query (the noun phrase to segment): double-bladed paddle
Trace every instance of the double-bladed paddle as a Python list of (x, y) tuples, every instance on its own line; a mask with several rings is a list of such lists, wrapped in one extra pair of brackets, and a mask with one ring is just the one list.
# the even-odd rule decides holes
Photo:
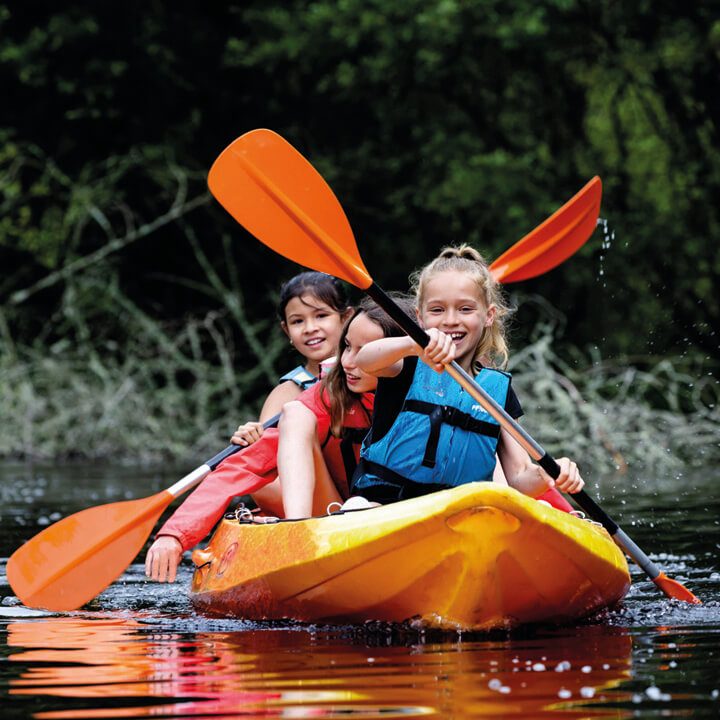
[[(209, 174), (208, 182), (211, 192), (234, 218), (264, 244), (285, 257), (307, 267), (340, 277), (366, 292), (421, 347), (428, 345), (429, 337), (372, 279), (362, 261), (349, 223), (339, 202), (330, 188), (313, 166), (291, 145), (271, 130), (259, 129), (244, 134), (229, 145), (215, 161)], [(576, 248), (584, 242), (595, 227), (599, 206), (600, 181), (590, 192), (590, 200), (567, 230), (552, 225), (553, 217), (546, 222), (551, 227), (539, 242), (525, 239), (497, 260), (513, 267), (505, 274), (506, 280), (527, 277), (517, 266), (522, 258), (527, 258), (526, 267), (543, 260), (547, 270), (562, 261), (553, 251), (557, 244), (554, 238), (571, 236)], [(679, 582), (667, 577), (584, 490), (572, 495), (579, 506), (605, 527), (618, 546), (638, 564), (655, 584), (669, 597), (697, 604), (699, 599)], [(553, 479), (561, 473), (558, 463), (466, 372), (455, 361), (446, 367), (447, 372), (507, 431)], [(568, 210), (567, 204), (556, 215)]]

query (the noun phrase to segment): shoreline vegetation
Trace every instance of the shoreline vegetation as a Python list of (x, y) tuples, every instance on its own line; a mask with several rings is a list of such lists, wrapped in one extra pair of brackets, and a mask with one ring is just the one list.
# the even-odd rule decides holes
[(708, 358), (702, 361), (696, 356), (631, 356), (605, 359), (597, 346), (585, 351), (573, 347), (567, 356), (562, 356), (552, 348), (564, 321), (544, 300), (533, 298), (553, 317), (537, 320), (530, 342), (523, 348), (511, 352), (509, 368), (525, 410), (524, 425), (555, 455), (564, 454), (581, 459), (585, 474), (624, 474), (681, 473), (684, 467), (710, 466), (720, 461), (720, 384)]
[(181, 13), (166, 3), (145, 4), (140, 12), (119, 12), (114, 4), (69, 1), (51, 9), (36, 3), (0, 5), (0, 51), (4, 96), (0, 138), (0, 459), (110, 458), (123, 463), (195, 462), (225, 446), (236, 423), (252, 416), (280, 373), (297, 364), (273, 317), (271, 289), (298, 270), (249, 237), (207, 193), (207, 170), (228, 141), (254, 127), (278, 131), (310, 159), (340, 198), (369, 269), (379, 269), (382, 287), (403, 289), (409, 271), (425, 263), (443, 245), (463, 240), (495, 259), (598, 174), (603, 180), (602, 229), (563, 266), (512, 289), (519, 311), (511, 361), (528, 428), (552, 453), (573, 455), (598, 472), (682, 472), (685, 463), (708, 466), (720, 459), (718, 403), (720, 302), (720, 105), (716, 86), (720, 65), (720, 21), (711, 3), (667, 4), (651, 14), (644, 3), (470, 3), (442, 0), (389, 4), (356, 2), (186, 4)]
[[(29, 344), (14, 340), (4, 309), (0, 310), (0, 460), (63, 461), (112, 458), (115, 463), (149, 465), (164, 461), (196, 463), (228, 444), (232, 429), (255, 414), (266, 391), (294, 361), (273, 318), (259, 322), (250, 320), (240, 287), (225, 286), (208, 268), (207, 292), (223, 300), (222, 308), (178, 322), (160, 322), (123, 295), (118, 286), (90, 273), (79, 280), (58, 311), (75, 331), (51, 342), (42, 337)], [(678, 357), (603, 358), (599, 350), (570, 352), (561, 357), (554, 348), (565, 319), (540, 297), (519, 296), (519, 315), (536, 315), (529, 343), (511, 353), (510, 368), (525, 411), (524, 424), (552, 453), (583, 458), (583, 466), (598, 474), (681, 471), (683, 467), (708, 465), (720, 461), (720, 388), (715, 377), (697, 359)], [(103, 307), (112, 307), (121, 318), (123, 341), (104, 335), (97, 339), (90, 328), (99, 322), (88, 315), (101, 295)], [(195, 246), (199, 261), (205, 262), (200, 248)]]

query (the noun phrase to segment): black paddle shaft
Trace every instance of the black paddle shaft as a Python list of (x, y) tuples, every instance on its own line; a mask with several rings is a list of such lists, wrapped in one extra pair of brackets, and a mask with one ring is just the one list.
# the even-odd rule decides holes
[[(210, 468), (210, 470), (214, 470), (226, 459), (239, 451), (244, 450), (247, 446), (231, 444), (203, 464)], [(280, 418), (280, 413), (267, 420), (263, 425), (263, 429), (266, 429), (277, 426)]]

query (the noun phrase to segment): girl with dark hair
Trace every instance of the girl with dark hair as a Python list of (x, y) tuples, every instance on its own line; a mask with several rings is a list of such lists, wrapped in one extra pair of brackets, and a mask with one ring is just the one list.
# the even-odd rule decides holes
[[(340, 503), (349, 496), (349, 483), (357, 463), (357, 450), (369, 428), (377, 378), (361, 370), (356, 363), (357, 354), (369, 342), (402, 334), (400, 328), (372, 301), (364, 299), (342, 331), (336, 364), (319, 385), (284, 406), (279, 427), (280, 432), (277, 464), (282, 490), (283, 509), (285, 518), (301, 518), (325, 513), (328, 505), (334, 502)], [(354, 415), (365, 419), (358, 424), (352, 420)], [(406, 301), (406, 311), (410, 311), (410, 304)]]
[(335, 355), (343, 326), (352, 309), (348, 304), (343, 285), (337, 278), (320, 272), (304, 272), (293, 277), (281, 286), (277, 313), (281, 327), (291, 344), (303, 356), (304, 363), (282, 376), (278, 385), (269, 393), (262, 407), (258, 421), (250, 421), (238, 427), (231, 439), (233, 443), (245, 446), (257, 440), (262, 434), (262, 424), (280, 412), (284, 404), (294, 399), (318, 380), (321, 362)]
[[(303, 392), (316, 383), (319, 377), (321, 362), (335, 355), (344, 324), (351, 312), (343, 285), (338, 279), (328, 274), (313, 271), (297, 274), (281, 286), (277, 312), (281, 327), (291, 344), (303, 356), (304, 363), (282, 376), (279, 383), (266, 397), (258, 421), (250, 421), (240, 425), (231, 437), (231, 443), (247, 446), (260, 440), (263, 433), (263, 423), (280, 413), (285, 403), (294, 400)], [(148, 574), (155, 579), (163, 580), (170, 574), (173, 579), (182, 551), (183, 526), (193, 526), (200, 508), (190, 501), (197, 497), (193, 494), (178, 510), (178, 533), (161, 531), (148, 552), (147, 559)], [(274, 513), (282, 512), (281, 487), (277, 479), (257, 485), (252, 499), (260, 506)], [(199, 500), (204, 503), (204, 488), (211, 487), (218, 476), (213, 473), (200, 487)], [(231, 496), (222, 501), (220, 515), (233, 496)], [(273, 466), (276, 452), (272, 450), (267, 456)], [(261, 446), (255, 453), (256, 460), (263, 454)], [(227, 470), (228, 460), (218, 471), (221, 478), (223, 469)], [(153, 567), (164, 569), (152, 571)]]

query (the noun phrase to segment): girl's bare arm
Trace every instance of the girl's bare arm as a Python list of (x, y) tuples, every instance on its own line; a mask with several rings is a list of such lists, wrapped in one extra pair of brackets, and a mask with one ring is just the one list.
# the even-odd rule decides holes
[(263, 405), (259, 418), (259, 422), (263, 423), (281, 412), (285, 404), (296, 399), (302, 391), (300, 387), (294, 382), (288, 380), (275, 387), (268, 395)]
[(294, 382), (288, 381), (274, 388), (266, 399), (258, 421), (249, 421), (241, 425), (236, 429), (231, 438), (231, 443), (245, 447), (259, 440), (264, 431), (263, 423), (279, 414), (282, 410), (284, 404), (293, 400), (300, 394), (301, 390)]
[(524, 494), (537, 498), (550, 488), (554, 487), (566, 493), (576, 493), (584, 487), (584, 482), (575, 463), (567, 458), (561, 458), (557, 461), (561, 469), (561, 475), (554, 480), (538, 465), (533, 463), (529, 455), (509, 433), (503, 429), (501, 433), (497, 453), (509, 485)]
[(282, 488), (283, 504), (286, 518), (303, 518), (312, 516), (315, 481), (313, 453), (313, 447), (317, 432), (317, 419), (314, 413), (299, 401), (292, 401), (284, 406), (279, 426), (280, 435), (277, 458), (278, 471)]
[(430, 341), (424, 350), (408, 336), (384, 338), (368, 343), (358, 353), (356, 359), (357, 364), (364, 372), (379, 377), (396, 377), (402, 369), (402, 360), (409, 356), (418, 356), (429, 365), (441, 373), (445, 366), (455, 358), (454, 346), (451, 337), (432, 327), (428, 332)]
[(417, 354), (418, 345), (408, 337), (404, 337), (396, 337), (384, 338), (370, 342), (360, 349), (356, 357), (357, 366), (365, 372), (376, 377), (396, 377), (402, 369), (402, 361), (405, 357)]

